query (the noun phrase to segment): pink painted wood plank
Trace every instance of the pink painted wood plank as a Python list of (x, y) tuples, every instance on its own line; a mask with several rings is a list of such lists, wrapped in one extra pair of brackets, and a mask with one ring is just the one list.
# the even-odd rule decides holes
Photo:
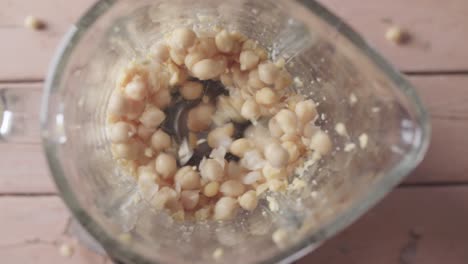
[(468, 106), (466, 103), (468, 100), (468, 75), (463, 76), (435, 76), (411, 77), (410, 79), (414, 84), (428, 109), (431, 114), (432, 120), (432, 137), (428, 152), (425, 158), (421, 164), (412, 174), (407, 180), (407, 182), (468, 182), (468, 165), (467, 161), (468, 153), (468, 139), (467, 135), (468, 127)]
[(404, 264), (438, 264), (442, 263), (459, 264), (468, 263), (468, 234), (466, 227), (468, 220), (468, 187), (432, 187), (430, 188), (405, 188), (396, 190), (376, 207), (350, 227), (336, 237), (327, 242), (318, 249), (298, 262), (300, 264), (318, 263), (337, 264), (393, 264), (397, 263)]
[[(468, 2), (464, 0), (449, 0), (440, 5), (440, 0), (419, 0), (415, 1), (397, 0), (362, 1), (358, 0), (320, 0), (327, 6), (348, 21), (360, 32), (379, 50), (402, 70), (418, 71), (429, 70), (468, 70), (468, 52), (461, 37), (465, 35), (464, 27), (466, 20), (464, 13), (468, 8)], [(0, 0), (0, 35), (3, 36), (0, 45), (0, 57), (3, 61), (0, 65), (0, 80), (43, 79), (53, 52), (62, 36), (70, 26), (95, 0), (66, 1), (58, 0), (43, 0), (39, 1), (19, 0)], [(385, 40), (384, 36), (389, 20), (408, 28), (415, 40), (407, 46), (396, 46)], [(48, 30), (35, 32), (23, 27), (23, 20), (28, 15), (33, 15), (43, 19), (48, 23)]]
[[(468, 186), (453, 187), (405, 188), (397, 189), (372, 210), (350, 227), (315, 251), (299, 261), (300, 264), (315, 263), (340, 264), (344, 263), (357, 264), (391, 264), (395, 263), (432, 264), (444, 263), (463, 264), (468, 262), (468, 234), (463, 228), (468, 221)], [(104, 263), (104, 258), (89, 251), (72, 239), (63, 234), (69, 218), (68, 212), (58, 197), (0, 197), (0, 210), (2, 214), (0, 221), (0, 258), (6, 263), (78, 263)], [(61, 256), (58, 248), (62, 243), (70, 244), (76, 251), (70, 259)]]
[[(2, 212), (0, 219), (0, 232), (2, 236), (0, 239), (0, 258), (2, 263), (17, 264), (37, 263), (38, 264), (57, 264), (68, 263), (72, 264), (87, 263), (100, 263), (104, 264), (105, 258), (95, 254), (64, 233), (66, 229), (69, 219), (69, 214), (59, 197), (54, 196), (48, 197), (11, 197), (5, 196), (0, 198), (0, 212)], [(61, 255), (59, 249), (62, 244), (70, 245), (74, 251), (72, 256), (68, 258)]]
[[(40, 79), (44, 78), (48, 65), (54, 50), (63, 35), (85, 10), (95, 2), (95, 0), (84, 0), (74, 1), (52, 0), (31, 1), (27, 0), (0, 0), (0, 35), (3, 39), (0, 43), (0, 57), (3, 61), (0, 65), (0, 80), (9, 80)], [(42, 31), (33, 31), (23, 26), (24, 20), (27, 15), (32, 15), (41, 19), (47, 23), (47, 29)]]
[[(377, 0), (318, 0), (334, 12), (335, 12), (350, 24), (359, 32), (378, 50), (401, 70), (408, 71), (468, 70), (468, 50), (466, 46), (466, 26), (468, 22), (466, 15), (468, 11), (468, 0), (450, 0), (441, 2), (440, 0)], [(410, 32), (412, 40), (408, 45), (398, 46), (393, 44), (385, 39), (385, 31), (392, 24), (398, 25), (406, 29)]]

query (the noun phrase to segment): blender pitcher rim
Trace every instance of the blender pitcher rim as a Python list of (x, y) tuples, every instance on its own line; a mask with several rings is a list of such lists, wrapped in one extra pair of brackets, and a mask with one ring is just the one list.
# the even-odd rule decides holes
[[(377, 181), (372, 189), (365, 195), (356, 201), (348, 208), (339, 213), (333, 220), (306, 236), (303, 240), (284, 251), (280, 251), (265, 262), (283, 262), (292, 261), (305, 255), (316, 245), (345, 228), (378, 202), (418, 165), (424, 156), (428, 148), (431, 130), (429, 116), (417, 94), (413, 86), (403, 77), (401, 73), (392, 66), (380, 55), (359, 35), (347, 24), (314, 0), (295, 0), (300, 4), (338, 31), (351, 43), (367, 56), (376, 67), (400, 89), (411, 102), (417, 114), (417, 119), (420, 125), (420, 135), (421, 141), (410, 150), (402, 160)], [(49, 96), (58, 90), (64, 67), (68, 62), (70, 55), (81, 38), (82, 34), (94, 23), (99, 16), (120, 0), (101, 0), (91, 6), (88, 10), (66, 34), (63, 38), (53, 58), (47, 75), (40, 114), (41, 131), (43, 147), (52, 176), (63, 200), (74, 216), (93, 237), (107, 250), (112, 250), (112, 256), (142, 263), (155, 263), (143, 255), (131, 250), (125, 245), (107, 233), (103, 227), (81, 207), (71, 187), (64, 176), (65, 174), (55, 148), (57, 144), (48, 137), (49, 116), (48, 102)]]

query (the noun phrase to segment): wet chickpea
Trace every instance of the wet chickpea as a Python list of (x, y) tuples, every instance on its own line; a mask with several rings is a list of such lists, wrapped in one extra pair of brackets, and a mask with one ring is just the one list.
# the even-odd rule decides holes
[(207, 104), (203, 104), (196, 107), (189, 111), (187, 121), (187, 126), (190, 130), (195, 132), (199, 132), (207, 130), (210, 126), (212, 122), (212, 116), (215, 110), (213, 105)]
[(152, 98), (152, 102), (154, 105), (155, 106), (160, 109), (165, 109), (170, 103), (172, 98), (171, 97), (170, 91), (167, 89), (161, 89), (155, 94), (154, 94)]
[(255, 93), (255, 99), (258, 104), (265, 105), (271, 105), (277, 102), (278, 100), (278, 98), (274, 91), (271, 88), (265, 87)]
[(217, 34), (215, 38), (215, 43), (218, 50), (224, 53), (229, 53), (233, 51), (235, 45), (235, 41), (233, 37), (225, 30), (223, 30)]
[(240, 64), (240, 68), (242, 71), (249, 70), (253, 69), (259, 63), (259, 59), (260, 59), (257, 54), (253, 51), (249, 50), (245, 50), (240, 53), (240, 57), (239, 60)]
[(258, 73), (259, 79), (263, 82), (267, 84), (274, 84), (278, 75), (279, 71), (279, 69), (274, 63), (268, 62), (267, 63), (263, 63), (258, 66)]
[(261, 111), (259, 105), (253, 100), (250, 99), (245, 101), (241, 109), (241, 114), (245, 119), (252, 120), (256, 120), (260, 117)]
[(284, 132), (288, 134), (293, 134), (297, 132), (297, 117), (295, 113), (290, 110), (286, 109), (282, 109), (276, 114), (275, 118), (278, 124), (278, 125), (282, 130)]
[(192, 190), (200, 188), (200, 176), (198, 172), (194, 170), (191, 166), (187, 166), (180, 168), (175, 175), (175, 183), (179, 185), (183, 190)]
[(121, 121), (111, 125), (109, 132), (109, 137), (112, 142), (117, 143), (122, 143), (127, 142), (131, 139), (130, 138), (134, 136), (136, 132), (136, 129), (134, 125), (123, 121)]
[(201, 80), (215, 79), (219, 77), (222, 73), (224, 73), (226, 69), (226, 65), (224, 61), (220, 60), (210, 59), (204, 59), (202, 60), (197, 62), (193, 65), (192, 70), (193, 75), (197, 78)]
[(219, 191), (219, 187), (220, 187), (219, 183), (214, 181), (215, 182), (211, 182), (205, 185), (203, 189), (203, 194), (207, 197), (213, 197), (217, 195)]
[(186, 50), (195, 44), (196, 36), (196, 34), (190, 29), (184, 28), (180, 28), (173, 31), (171, 37), (171, 46), (173, 49), (180, 50)]
[(332, 143), (329, 136), (325, 132), (318, 130), (312, 137), (310, 143), (310, 147), (311, 149), (316, 151), (321, 155), (325, 155), (331, 152), (332, 147)]
[(223, 142), (227, 142), (231, 141), (231, 137), (233, 136), (234, 132), (234, 127), (233, 123), (229, 123), (219, 127), (218, 127), (210, 131), (207, 137), (208, 145), (212, 148), (216, 148), (220, 146)]
[(181, 192), (180, 196), (180, 200), (182, 205), (186, 210), (190, 210), (194, 209), (197, 205), (199, 201), (200, 196), (198, 191), (189, 191), (185, 190)]
[(157, 157), (155, 161), (155, 169), (158, 174), (164, 179), (168, 179), (172, 177), (173, 177), (177, 170), (177, 164), (176, 160), (172, 155), (165, 153), (160, 153)]
[(209, 181), (218, 181), (222, 179), (224, 175), (224, 171), (222, 167), (219, 162), (213, 159), (206, 159), (200, 166), (200, 173), (202, 178)]
[(225, 196), (236, 197), (240, 196), (241, 195), (245, 192), (245, 187), (240, 181), (234, 180), (228, 180), (221, 184), (219, 191)]
[(185, 82), (180, 89), (180, 92), (183, 98), (187, 100), (193, 100), (197, 99), (201, 97), (203, 93), (203, 86), (201, 83), (197, 82), (187, 81), (189, 82)]
[(238, 198), (238, 200), (240, 207), (244, 209), (249, 211), (253, 211), (257, 206), (258, 202), (258, 197), (257, 199), (256, 191), (251, 190), (249, 191), (248, 191)]
[(168, 148), (172, 145), (171, 137), (161, 129), (158, 129), (151, 137), (151, 145), (154, 150), (158, 151), (162, 151)]
[(214, 219), (217, 220), (228, 220), (233, 218), (237, 213), (239, 206), (238, 202), (235, 198), (229, 197), (223, 197), (218, 200), (218, 201), (215, 206), (214, 211)]
[(141, 116), (139, 120), (143, 125), (149, 128), (155, 128), (159, 126), (165, 119), (166, 118), (165, 113), (160, 110), (159, 108), (152, 106), (150, 106), (145, 109)]
[(280, 145), (276, 143), (270, 143), (265, 149), (265, 156), (270, 165), (271, 165), (276, 168), (280, 168), (284, 167), (288, 164), (289, 160), (289, 154), (287, 150), (285, 149)]
[(247, 151), (251, 150), (254, 146), (254, 145), (249, 139), (243, 138), (239, 138), (232, 143), (229, 149), (230, 152), (235, 155), (242, 158)]
[(158, 43), (154, 45), (153, 45), (150, 50), (150, 54), (152, 55), (152, 58), (158, 62), (166, 62), (169, 57), (169, 50), (166, 44)]

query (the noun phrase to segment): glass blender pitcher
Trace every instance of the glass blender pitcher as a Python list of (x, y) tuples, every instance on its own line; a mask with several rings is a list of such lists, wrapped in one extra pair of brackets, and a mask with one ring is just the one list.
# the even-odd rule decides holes
[[(77, 220), (99, 243), (113, 259), (123, 263), (262, 263), (291, 262), (310, 252), (328, 238), (349, 225), (390, 191), (420, 162), (428, 146), (430, 127), (428, 116), (414, 90), (404, 78), (345, 24), (313, 0), (206, 0), (200, 1), (178, 0), (100, 0), (67, 33), (57, 53), (48, 76), (40, 114), (40, 132), (51, 173), (65, 202)], [(112, 157), (106, 131), (106, 109), (117, 75), (130, 59), (143, 57), (151, 45), (179, 26), (188, 26), (196, 31), (217, 27), (239, 31), (267, 48), (272, 59), (285, 58), (288, 71), (299, 79), (290, 88), (319, 103), (317, 124), (332, 137), (334, 152), (311, 166), (304, 172), (305, 188), (284, 194), (273, 194), (281, 210), (272, 211), (265, 200), (252, 212), (239, 214), (235, 219), (221, 222), (177, 222), (164, 213), (157, 212), (139, 198), (135, 181), (121, 170)], [(3, 140), (25, 140), (33, 134), (34, 109), (30, 109), (28, 102), (38, 100), (31, 92), (8, 90), (0, 90), (1, 106), (0, 133)], [(335, 132), (336, 123), (345, 123), (347, 133), (343, 136)], [(280, 244), (273, 242), (272, 234), (279, 229), (284, 231)]]

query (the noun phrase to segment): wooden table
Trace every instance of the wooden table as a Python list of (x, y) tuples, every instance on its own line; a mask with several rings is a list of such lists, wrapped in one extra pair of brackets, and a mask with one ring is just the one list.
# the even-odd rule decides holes
[[(468, 106), (468, 50), (466, 32), (468, 24), (468, 1), (464, 0), (350, 0), (320, 0), (327, 6), (345, 19), (392, 62), (407, 75), (417, 88), (432, 116), (433, 134), (429, 151), (423, 163), (395, 190), (377, 206), (346, 230), (303, 259), (299, 263), (361, 264), (370, 263), (432, 264), (441, 263), (459, 264), (468, 263), (468, 146)], [(105, 257), (99, 256), (79, 245), (66, 232), (70, 218), (48, 174), (41, 148), (38, 144), (0, 144), (0, 259), (2, 263), (110, 263)], [(65, 1), (61, 0), (0, 0), (0, 87), (42, 86), (46, 69), (53, 51), (64, 32), (94, 0)], [(384, 34), (390, 23), (400, 25), (410, 30), (413, 40), (409, 45), (397, 46), (385, 40)], [(48, 22), (48, 30), (36, 32), (23, 28), (23, 18), (31, 14), (44, 19)], [(59, 254), (59, 247), (63, 244), (71, 245), (76, 250), (71, 258), (65, 258)]]

